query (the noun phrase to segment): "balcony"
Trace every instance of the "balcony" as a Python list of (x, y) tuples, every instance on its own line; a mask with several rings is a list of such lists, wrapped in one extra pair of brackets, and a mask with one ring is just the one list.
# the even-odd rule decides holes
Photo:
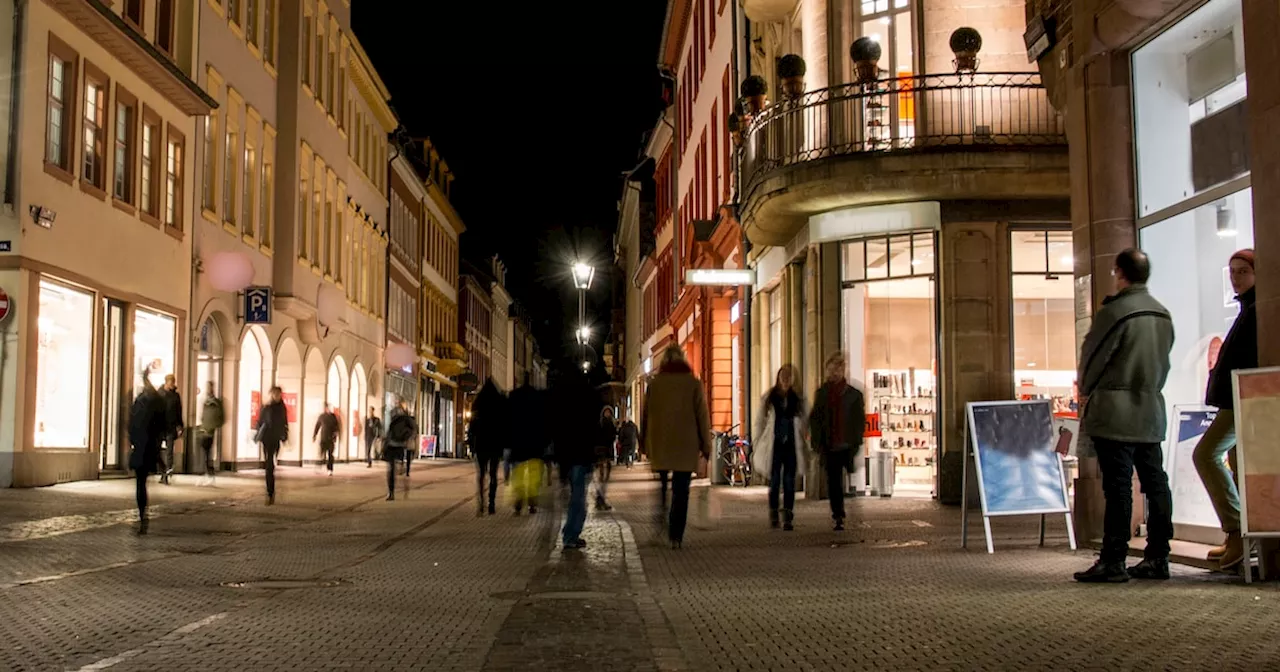
[(805, 93), (798, 98), (781, 101), (758, 113), (745, 131), (741, 158), (742, 220), (753, 243), (783, 245), (805, 224), (809, 215), (843, 207), (920, 200), (1046, 198), (1069, 197), (1065, 122), (1048, 100), (1038, 73), (980, 73), (932, 75), (884, 79), (865, 84), (846, 84)]

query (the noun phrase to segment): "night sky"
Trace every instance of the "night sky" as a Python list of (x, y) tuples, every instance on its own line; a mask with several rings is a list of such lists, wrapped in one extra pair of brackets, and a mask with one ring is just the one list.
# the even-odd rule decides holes
[(534, 334), (546, 358), (564, 355), (577, 319), (577, 296), (568, 270), (575, 254), (592, 260), (598, 271), (588, 300), (588, 315), (597, 335), (607, 329), (611, 287), (602, 270), (612, 263), (612, 241), (622, 187), (621, 173), (637, 165), (645, 132), (653, 126), (660, 112), (657, 60), (666, 0), (593, 0), (495, 3), (446, 0), (394, 3), (387, 0), (353, 1), (355, 33), (392, 94), (391, 104), (412, 136), (430, 136), (456, 176), (453, 200), (468, 229), (461, 241), (462, 257), (480, 264), (497, 252), (508, 266), (507, 288), (534, 315)]

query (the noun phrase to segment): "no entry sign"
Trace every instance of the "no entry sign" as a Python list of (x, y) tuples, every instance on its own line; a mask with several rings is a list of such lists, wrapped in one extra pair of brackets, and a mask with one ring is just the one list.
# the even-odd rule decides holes
[(10, 312), (10, 300), (6, 292), (0, 287), (0, 323), (6, 320)]

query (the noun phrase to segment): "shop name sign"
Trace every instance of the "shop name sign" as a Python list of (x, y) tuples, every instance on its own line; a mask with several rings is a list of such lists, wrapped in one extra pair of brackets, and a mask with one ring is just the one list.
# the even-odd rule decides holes
[(686, 272), (686, 283), (692, 285), (715, 285), (719, 286), (744, 285), (753, 285), (755, 281), (755, 272), (751, 269), (691, 269)]

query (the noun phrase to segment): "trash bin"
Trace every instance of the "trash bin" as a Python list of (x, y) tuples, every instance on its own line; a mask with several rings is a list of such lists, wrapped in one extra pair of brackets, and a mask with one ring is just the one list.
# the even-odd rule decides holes
[(724, 436), (718, 434), (713, 437), (713, 446), (711, 458), (708, 465), (710, 482), (715, 485), (729, 485), (729, 482), (725, 475), (725, 465), (726, 467), (725, 455), (726, 441)]
[(884, 449), (872, 449), (871, 453), (870, 476), (870, 488), (872, 496), (888, 497), (892, 496), (896, 477), (896, 463), (893, 450)]

